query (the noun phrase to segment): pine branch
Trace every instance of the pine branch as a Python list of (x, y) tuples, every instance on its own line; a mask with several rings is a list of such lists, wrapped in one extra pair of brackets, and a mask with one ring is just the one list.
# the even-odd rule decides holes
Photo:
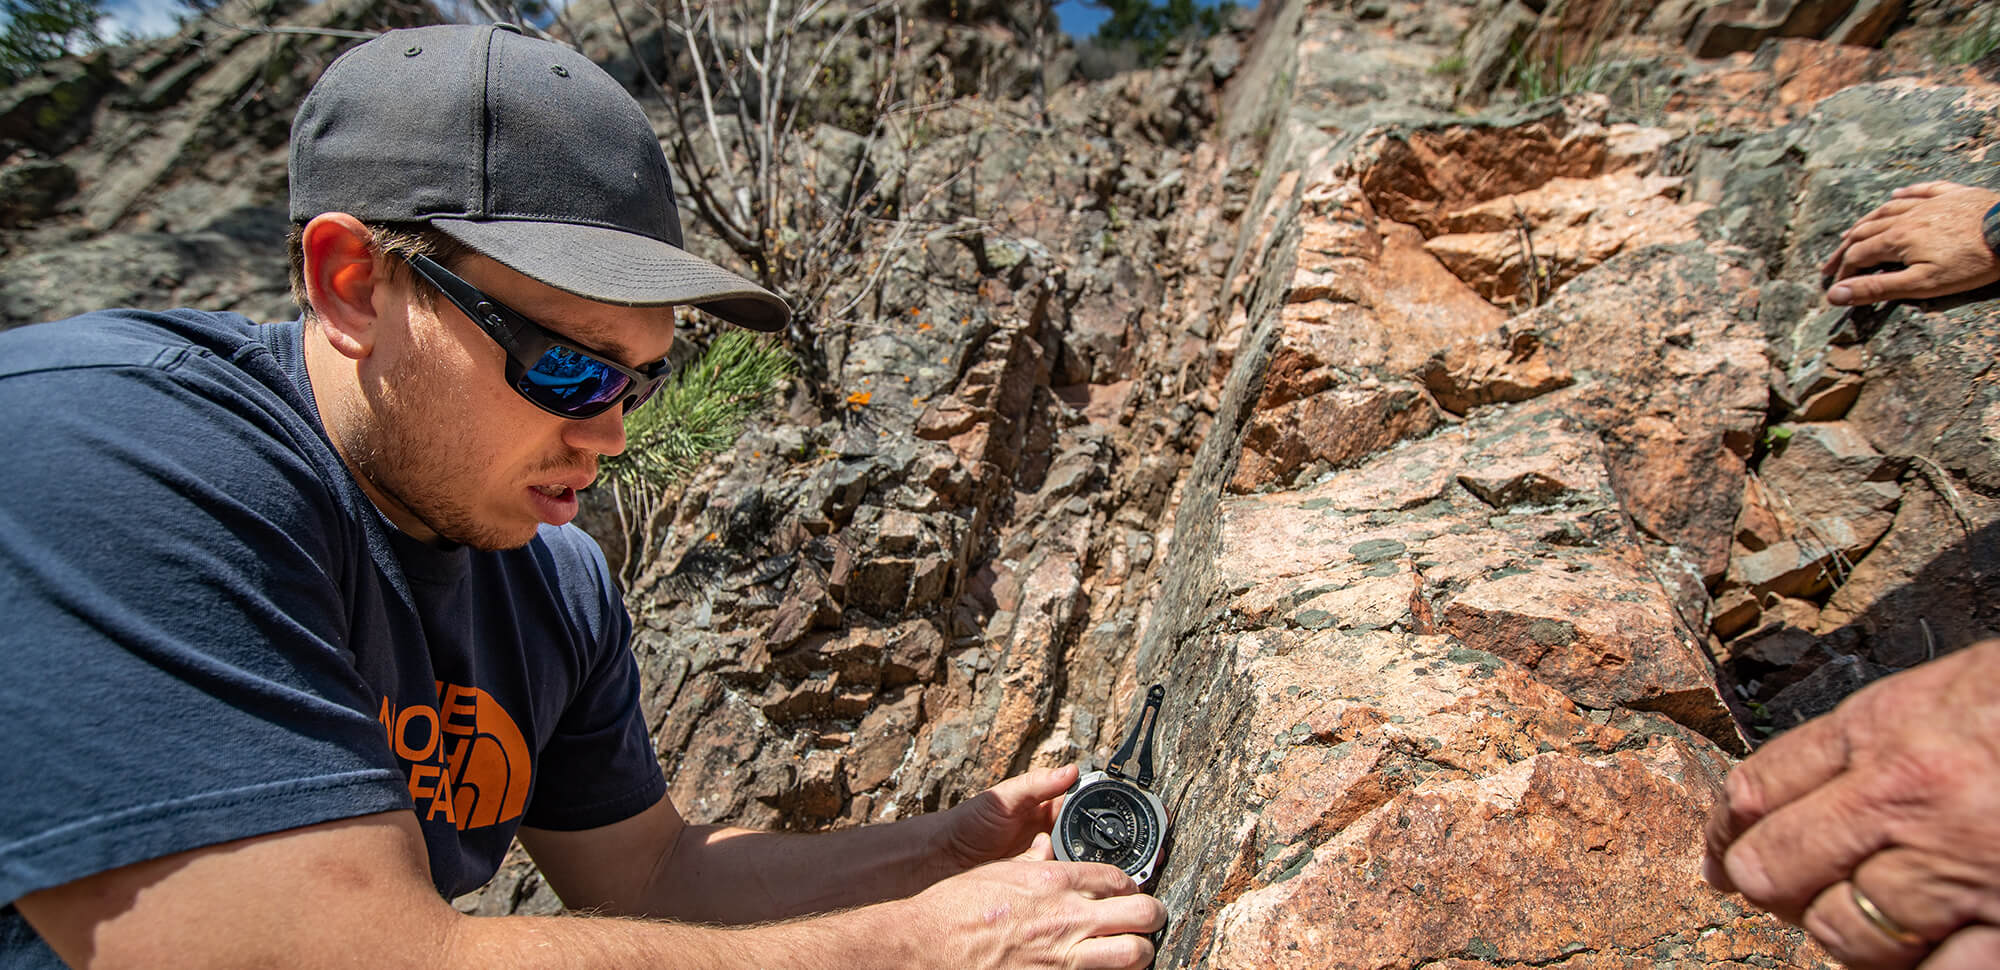
[(793, 370), (793, 359), (774, 343), (734, 329), (721, 335), (702, 355), (669, 380), (651, 400), (627, 418), (627, 450), (602, 462), (606, 479), (637, 491), (664, 491), (684, 480), (707, 457), (732, 447), (749, 416), (768, 404)]

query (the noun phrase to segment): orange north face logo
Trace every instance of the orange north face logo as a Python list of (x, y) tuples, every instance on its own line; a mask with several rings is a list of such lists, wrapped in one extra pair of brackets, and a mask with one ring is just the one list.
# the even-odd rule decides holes
[(398, 758), (404, 762), (409, 791), (420, 819), (444, 818), (460, 830), (493, 825), (518, 817), (525, 809), (531, 776), (530, 750), (517, 725), (497, 701), (483, 690), (439, 681), (436, 687), (441, 706), (410, 705), (393, 712), (385, 696), (378, 717)]

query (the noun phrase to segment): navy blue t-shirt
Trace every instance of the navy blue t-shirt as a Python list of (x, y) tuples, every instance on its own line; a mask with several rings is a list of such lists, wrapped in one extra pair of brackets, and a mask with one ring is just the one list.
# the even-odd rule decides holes
[(396, 530), (358, 488), (321, 429), (304, 367), (300, 323), (257, 326), (239, 315), (112, 311), (0, 333), (0, 794), (0, 966), (58, 965), (11, 904), (21, 895), (119, 866), (220, 842), (384, 810), (414, 810), (422, 824), (436, 888), (447, 897), (476, 889), (494, 874), (519, 825), (574, 831), (626, 819), (658, 801), (666, 789), (641, 717), (629, 621), (597, 545), (574, 527), (544, 527), (526, 547), (499, 553), (425, 545)]

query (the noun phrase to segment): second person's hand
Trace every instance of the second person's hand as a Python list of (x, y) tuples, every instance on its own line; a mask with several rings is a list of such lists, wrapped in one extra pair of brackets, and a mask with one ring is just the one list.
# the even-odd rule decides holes
[[(1983, 216), (2000, 200), (2000, 193), (1938, 180), (1896, 189), (1890, 200), (1866, 215), (1842, 235), (1839, 246), (1821, 267), (1822, 276), (1833, 281), (1826, 294), (1829, 304), (1844, 306), (1944, 296), (2000, 281), (2000, 257), (1987, 244), (1982, 233)], [(1901, 264), (1902, 269), (1873, 273), (1867, 271), (1889, 264)]]

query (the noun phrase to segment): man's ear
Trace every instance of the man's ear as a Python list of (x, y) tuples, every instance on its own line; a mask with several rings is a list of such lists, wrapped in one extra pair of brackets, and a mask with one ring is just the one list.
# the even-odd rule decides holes
[(376, 288), (384, 283), (371, 245), (372, 234), (357, 218), (345, 213), (327, 213), (312, 218), (303, 229), (302, 243), (305, 287), (315, 315), (330, 344), (344, 355), (358, 360), (373, 350), (377, 312), (374, 303)]

